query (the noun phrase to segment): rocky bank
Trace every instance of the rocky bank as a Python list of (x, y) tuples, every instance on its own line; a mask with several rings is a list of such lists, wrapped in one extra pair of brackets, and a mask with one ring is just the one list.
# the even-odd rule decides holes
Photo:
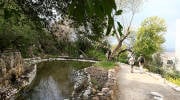
[(92, 67), (94, 66), (90, 67), (76, 71), (75, 71), (73, 75), (74, 77), (72, 79), (74, 83), (74, 90), (72, 94), (72, 99), (75, 100), (117, 100), (116, 95), (117, 95), (116, 88), (117, 90), (116, 76), (117, 70), (115, 69), (106, 70), (102, 68), (98, 67)]
[(0, 100), (5, 100), (13, 98), (18, 91), (19, 91), (24, 87), (31, 83), (31, 82), (35, 76), (36, 72), (36, 65), (30, 65), (28, 66), (25, 64), (20, 52), (4, 52), (0, 54)]

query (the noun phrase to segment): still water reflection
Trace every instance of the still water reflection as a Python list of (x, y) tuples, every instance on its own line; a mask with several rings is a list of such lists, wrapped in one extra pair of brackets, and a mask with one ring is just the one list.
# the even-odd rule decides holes
[(82, 68), (91, 66), (92, 63), (83, 62), (67, 61), (53, 61), (51, 62), (45, 62), (38, 64), (38, 68), (37, 75), (35, 79), (31, 85), (28, 90), (22, 92), (18, 98), (16, 99), (19, 100), (62, 100), (70, 98), (72, 91), (73, 86), (71, 82), (72, 74), (73, 70), (81, 69)]

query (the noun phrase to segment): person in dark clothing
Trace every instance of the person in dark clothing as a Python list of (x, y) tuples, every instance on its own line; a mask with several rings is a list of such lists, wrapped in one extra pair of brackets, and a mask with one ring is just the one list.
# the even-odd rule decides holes
[(141, 74), (143, 72), (144, 62), (145, 64), (145, 59), (141, 53), (140, 57), (138, 57), (139, 66)]

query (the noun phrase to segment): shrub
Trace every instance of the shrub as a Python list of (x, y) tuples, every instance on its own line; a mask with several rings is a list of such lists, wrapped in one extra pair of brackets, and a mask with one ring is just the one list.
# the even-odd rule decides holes
[(95, 62), (94, 66), (101, 67), (108, 69), (114, 68), (116, 64), (115, 62), (111, 61), (101, 61), (96, 63)]

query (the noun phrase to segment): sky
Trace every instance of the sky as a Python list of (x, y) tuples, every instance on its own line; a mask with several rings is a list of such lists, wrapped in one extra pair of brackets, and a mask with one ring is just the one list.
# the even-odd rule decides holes
[[(158, 16), (162, 18), (166, 21), (167, 27), (167, 31), (164, 36), (166, 40), (166, 41), (163, 45), (163, 46), (165, 49), (165, 51), (175, 51), (175, 47), (177, 43), (176, 42), (176, 20), (180, 19), (180, 0), (143, 0), (145, 1), (142, 7), (141, 6), (139, 12), (135, 14), (132, 25), (133, 28), (138, 29), (138, 27), (140, 27), (141, 22), (148, 17), (154, 16)], [(110, 39), (110, 43), (115, 44), (117, 44), (117, 40), (112, 37)]]
[(134, 19), (133, 21), (133, 25), (136, 25), (134, 26), (139, 27), (141, 22), (146, 18), (152, 16), (158, 16), (164, 19), (165, 19), (165, 20), (167, 24), (167, 33), (166, 31), (165, 36), (166, 42), (162, 45), (164, 46), (166, 50), (174, 50), (175, 46), (176, 29), (176, 20), (179, 19), (180, 19), (180, 0), (146, 0), (145, 2), (138, 13), (136, 14)]

